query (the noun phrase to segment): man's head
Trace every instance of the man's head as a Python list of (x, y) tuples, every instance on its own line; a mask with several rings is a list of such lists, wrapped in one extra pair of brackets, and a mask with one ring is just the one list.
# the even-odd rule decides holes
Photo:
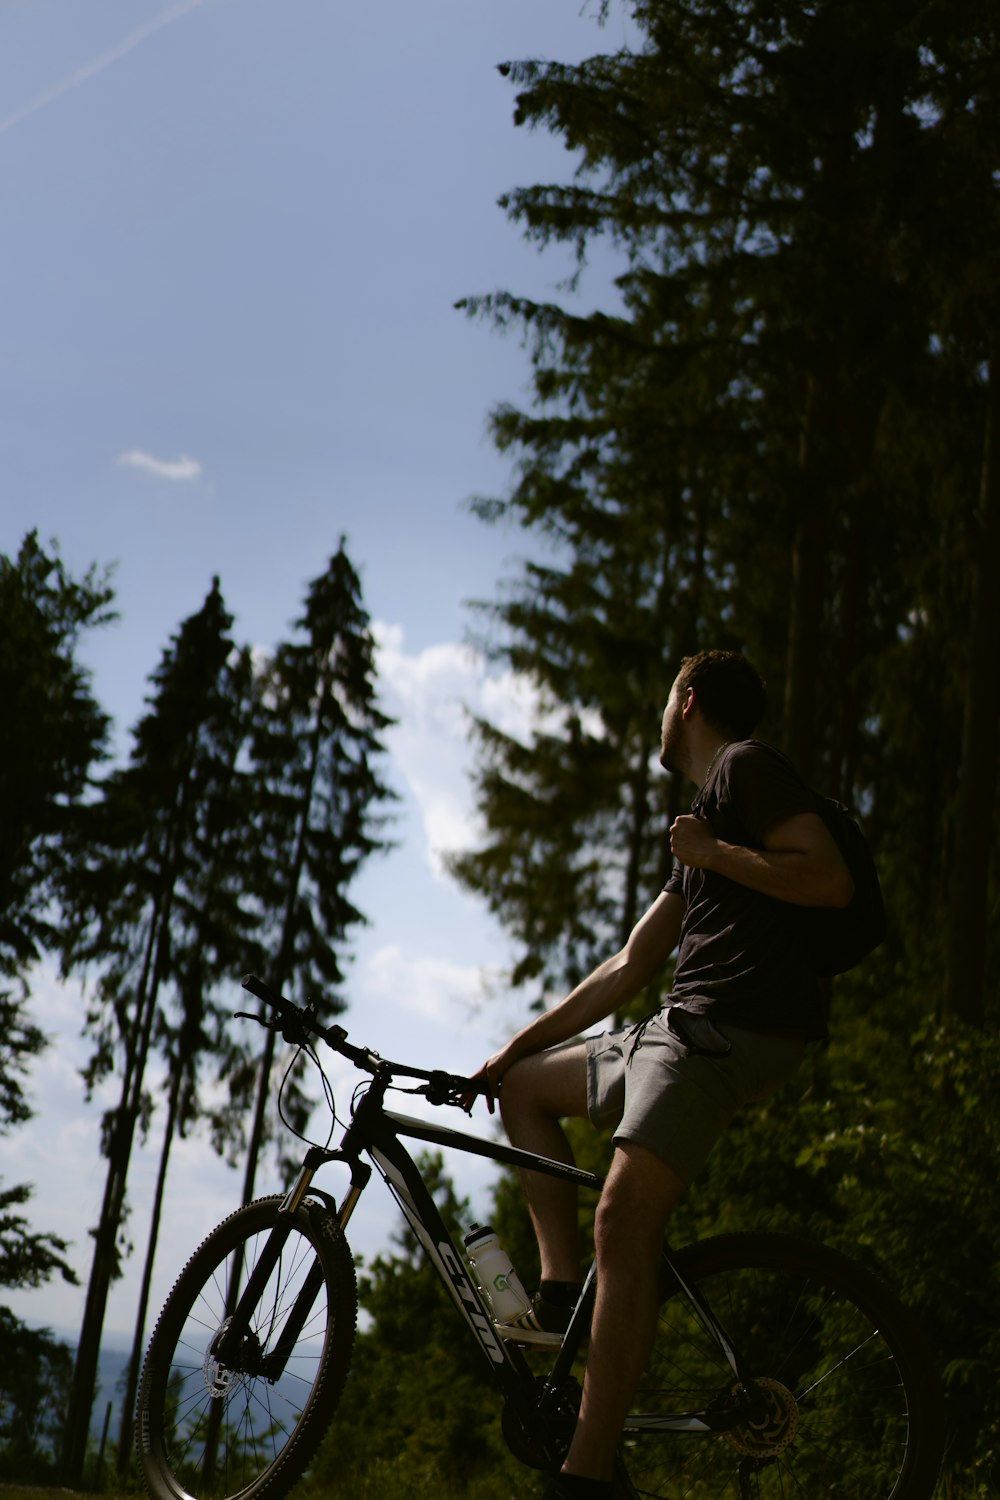
[(690, 748), (685, 742), (686, 726), (696, 711), (709, 729), (727, 741), (749, 738), (767, 707), (765, 685), (758, 672), (739, 652), (711, 650), (684, 658), (671, 690), (663, 721), (661, 763), (669, 769), (688, 771), (690, 764)]

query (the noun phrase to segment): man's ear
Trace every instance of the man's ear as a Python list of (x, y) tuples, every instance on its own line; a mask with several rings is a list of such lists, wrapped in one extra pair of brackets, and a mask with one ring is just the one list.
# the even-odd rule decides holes
[(686, 691), (685, 697), (682, 706), (682, 717), (686, 720), (690, 718), (697, 707), (698, 707), (694, 688), (690, 686)]

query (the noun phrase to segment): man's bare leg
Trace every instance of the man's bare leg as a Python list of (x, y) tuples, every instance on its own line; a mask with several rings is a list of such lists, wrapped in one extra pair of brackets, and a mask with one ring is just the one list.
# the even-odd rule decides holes
[[(505, 1073), (498, 1095), (502, 1118), (510, 1143), (515, 1146), (571, 1165), (575, 1158), (560, 1121), (562, 1117), (587, 1115), (587, 1068), (585, 1043), (576, 1043), (522, 1058)], [(542, 1280), (571, 1282), (581, 1280), (575, 1185), (536, 1172), (522, 1171), (521, 1176), (539, 1248)]]
[(624, 1142), (616, 1149), (595, 1220), (595, 1245), (597, 1264), (597, 1292), (579, 1418), (564, 1467), (567, 1472), (602, 1480), (611, 1480), (620, 1432), (653, 1342), (657, 1319), (660, 1254), (667, 1221), (688, 1188), (678, 1175), (654, 1153), (634, 1143)]

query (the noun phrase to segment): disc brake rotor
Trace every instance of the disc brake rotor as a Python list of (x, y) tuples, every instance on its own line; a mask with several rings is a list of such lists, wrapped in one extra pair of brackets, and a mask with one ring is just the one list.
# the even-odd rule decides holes
[[(783, 1451), (793, 1442), (798, 1428), (798, 1406), (792, 1393), (778, 1381), (770, 1377), (759, 1377), (753, 1383), (764, 1398), (766, 1409), (758, 1420), (744, 1423), (723, 1434), (724, 1441), (737, 1452), (748, 1457), (769, 1458)], [(733, 1395), (739, 1394), (739, 1386), (733, 1388)]]

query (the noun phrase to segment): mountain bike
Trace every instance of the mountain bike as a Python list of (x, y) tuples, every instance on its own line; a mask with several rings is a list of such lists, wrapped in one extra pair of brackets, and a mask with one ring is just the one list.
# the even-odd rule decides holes
[[(601, 1177), (512, 1147), (395, 1113), (384, 1105), (389, 1088), (410, 1090), (436, 1105), (457, 1105), (483, 1082), (393, 1062), (348, 1042), (344, 1028), (320, 1024), (313, 1006), (299, 1007), (249, 975), (243, 985), (269, 1008), (250, 1018), (278, 1032), (319, 1066), (333, 1123), (327, 1145), (310, 1144), (291, 1189), (240, 1208), (208, 1235), (175, 1282), (151, 1337), (138, 1395), (137, 1446), (142, 1478), (152, 1500), (249, 1500), (282, 1496), (305, 1474), (335, 1413), (347, 1378), (357, 1315), (356, 1271), (344, 1232), (374, 1170), (383, 1178), (440, 1279), (503, 1404), (502, 1432), (516, 1458), (536, 1470), (558, 1470), (572, 1435), (595, 1285), (592, 1267), (564, 1335), (541, 1334), (497, 1324), (487, 1296), (455, 1243), (404, 1141), (409, 1139), (547, 1173), (600, 1192)], [(817, 1500), (929, 1500), (943, 1450), (941, 1406), (929, 1357), (912, 1316), (874, 1273), (831, 1248), (778, 1233), (723, 1235), (663, 1253), (659, 1332), (620, 1442), (614, 1483), (619, 1500), (773, 1500), (794, 1496)], [(365, 1074), (338, 1145), (330, 1147), (338, 1116), (316, 1045), (322, 1042)], [(320, 1167), (345, 1166), (350, 1177), (339, 1203), (313, 1181)]]

